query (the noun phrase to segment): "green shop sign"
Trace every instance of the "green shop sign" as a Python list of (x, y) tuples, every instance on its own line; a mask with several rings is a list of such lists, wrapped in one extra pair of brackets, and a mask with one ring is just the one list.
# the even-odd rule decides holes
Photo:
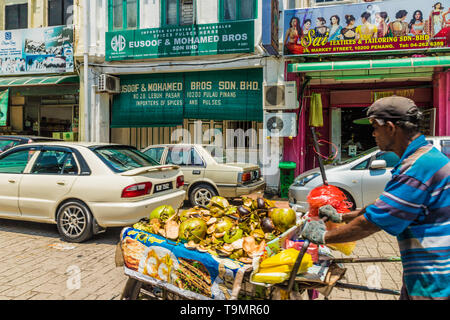
[(9, 89), (6, 90), (1, 92), (0, 93), (0, 126), (6, 126), (7, 124), (8, 107)]
[(262, 100), (262, 82), (263, 76), (262, 69), (245, 69), (241, 70), (212, 71), (179, 73), (155, 74), (125, 75), (120, 77), (121, 83), (121, 94), (114, 96), (111, 127), (157, 127), (181, 125), (184, 119), (262, 121), (263, 117)]
[(166, 57), (192, 56), (205, 55), (240, 53), (248, 53), (254, 51), (254, 20), (245, 21), (198, 25), (178, 26), (173, 26), (158, 28), (107, 32), (105, 37), (106, 55), (106, 61), (132, 59), (146, 59)]

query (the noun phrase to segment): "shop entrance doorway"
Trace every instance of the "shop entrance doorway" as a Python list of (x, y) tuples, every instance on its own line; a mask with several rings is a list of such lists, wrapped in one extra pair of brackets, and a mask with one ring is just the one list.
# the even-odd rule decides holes
[[(28, 91), (24, 88), (13, 91), (9, 100), (9, 106), (10, 110), (9, 119), (9, 125), (0, 128), (0, 133), (4, 134), (21, 135), (34, 135), (74, 141), (78, 141), (79, 113), (79, 98), (78, 94), (63, 94), (59, 95), (51, 94), (45, 94), (50, 92), (41, 88), (42, 92), (41, 94), (37, 91)], [(56, 92), (61, 88), (55, 87), (52, 89)]]
[(344, 108), (332, 108), (331, 117), (331, 139), (333, 143), (338, 149), (336, 160), (341, 161), (348, 159), (365, 150), (367, 150), (376, 146), (375, 140), (372, 135), (372, 127), (369, 125), (357, 124), (353, 121), (359, 119), (366, 117), (366, 107), (346, 107)]

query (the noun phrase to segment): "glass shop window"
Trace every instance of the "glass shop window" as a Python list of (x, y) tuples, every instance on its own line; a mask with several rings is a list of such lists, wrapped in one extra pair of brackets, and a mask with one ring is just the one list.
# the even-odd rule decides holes
[(23, 3), (25, 4), (21, 4), (9, 5), (5, 6), (5, 30), (22, 29), (26, 29), (28, 26), (28, 3)]
[(48, 0), (48, 26), (69, 25), (73, 24), (73, 0)]
[(164, 18), (164, 25), (191, 25), (195, 23), (195, 11), (194, 0), (165, 0), (165, 6), (163, 6), (165, 20)]
[(109, 20), (111, 21), (109, 29), (112, 30), (116, 30), (135, 29), (139, 27), (139, 0), (109, 0)]
[(256, 1), (252, 0), (221, 0), (221, 9), (220, 7), (221, 15), (221, 21), (232, 21), (241, 20), (256, 19)]

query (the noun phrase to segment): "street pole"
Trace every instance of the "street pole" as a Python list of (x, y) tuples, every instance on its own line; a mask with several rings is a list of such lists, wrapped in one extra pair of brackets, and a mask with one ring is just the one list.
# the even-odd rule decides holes
[(88, 11), (89, 1), (85, 0), (83, 9), (84, 13), (84, 30), (83, 34), (84, 40), (84, 70), (83, 68), (84, 74), (84, 97), (85, 129), (85, 141), (90, 141), (90, 117), (89, 94), (89, 51), (88, 41), (89, 37), (89, 9)]

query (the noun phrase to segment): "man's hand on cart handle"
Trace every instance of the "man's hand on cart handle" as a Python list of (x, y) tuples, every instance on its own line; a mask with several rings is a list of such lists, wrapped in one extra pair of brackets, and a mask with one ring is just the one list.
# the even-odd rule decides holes
[(327, 217), (328, 219), (329, 220), (336, 223), (341, 223), (343, 222), (342, 217), (342, 215), (338, 213), (334, 207), (328, 204), (327, 205), (321, 206), (318, 211), (319, 216), (320, 218)]
[(301, 232), (301, 236), (305, 239), (307, 239), (316, 244), (325, 244), (325, 240), (326, 228), (325, 224), (323, 220), (319, 220), (315, 221), (306, 221)]

